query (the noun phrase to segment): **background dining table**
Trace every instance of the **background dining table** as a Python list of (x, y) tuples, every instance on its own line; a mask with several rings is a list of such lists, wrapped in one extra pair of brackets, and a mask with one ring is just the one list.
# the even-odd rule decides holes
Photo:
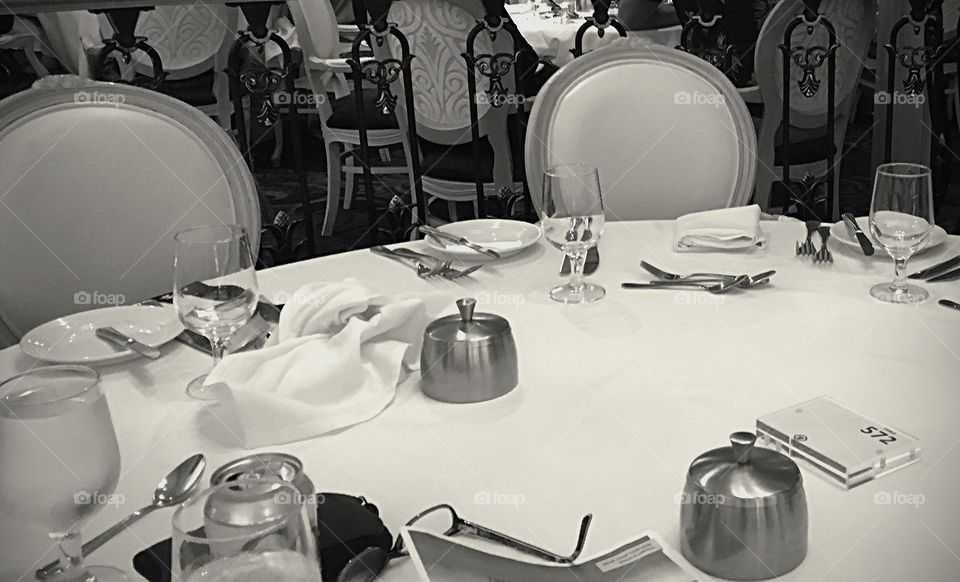
[[(595, 515), (583, 557), (599, 553), (648, 529), (659, 532), (669, 546), (678, 549), (680, 498), (688, 463), (705, 450), (725, 445), (730, 432), (753, 429), (758, 416), (822, 395), (921, 439), (922, 461), (846, 492), (801, 463), (810, 512), (809, 556), (783, 581), (955, 581), (960, 570), (960, 422), (960, 314), (936, 305), (941, 296), (960, 299), (960, 282), (929, 284), (930, 301), (912, 307), (872, 301), (869, 287), (892, 277), (892, 261), (880, 253), (871, 258), (835, 242), (833, 264), (815, 264), (794, 255), (794, 243), (806, 234), (802, 222), (761, 222), (770, 245), (747, 252), (676, 253), (671, 250), (673, 221), (608, 223), (599, 247), (602, 264), (591, 280), (606, 286), (607, 298), (593, 304), (569, 306), (550, 301), (546, 292), (560, 281), (561, 254), (542, 240), (518, 255), (493, 262), (466, 280), (420, 279), (407, 267), (361, 250), (265, 270), (259, 276), (263, 295), (279, 302), (305, 283), (352, 278), (383, 294), (418, 293), (452, 314), (457, 297), (477, 297), (479, 310), (500, 314), (511, 322), (519, 349), (520, 383), (510, 395), (482, 404), (456, 405), (430, 401), (419, 391), (416, 372), (400, 384), (394, 403), (369, 422), (309, 440), (259, 449), (284, 451), (301, 458), (318, 491), (360, 494), (376, 504), (394, 534), (407, 519), (428, 506), (448, 501), (466, 518), (563, 553), (571, 551), (581, 515)], [(149, 500), (156, 482), (179, 461), (198, 451), (208, 456), (208, 471), (246, 453), (207, 405), (184, 395), (185, 384), (210, 365), (210, 357), (173, 341), (156, 361), (137, 360), (100, 369), (123, 457), (115, 504), (105, 506), (82, 530), (87, 539)], [(685, 290), (622, 290), (620, 282), (650, 280), (638, 267), (641, 259), (671, 271), (778, 272), (768, 286), (721, 296)], [(57, 556), (55, 548), (40, 530), (4, 518), (0, 530), (0, 581), (30, 580), (34, 569)], [(137, 580), (130, 561), (135, 553), (170, 535), (171, 509), (148, 516), (88, 558), (90, 564), (105, 563), (126, 569)], [(0, 378), (40, 365), (14, 347), (0, 352)], [(911, 261), (916, 270), (959, 253), (960, 237), (953, 237)], [(415, 580), (418, 574), (407, 559), (391, 563), (382, 580)]]

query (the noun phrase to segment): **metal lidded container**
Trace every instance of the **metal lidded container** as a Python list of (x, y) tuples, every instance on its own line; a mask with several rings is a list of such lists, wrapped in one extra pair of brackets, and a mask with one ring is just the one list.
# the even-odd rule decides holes
[(518, 382), (517, 350), (509, 322), (501, 316), (488, 313), (475, 313), (476, 299), (465, 298), (456, 301), (460, 314), (440, 318), (429, 324), (425, 331), (420, 366), (422, 376), (421, 387), (426, 395), (436, 400), (454, 403), (470, 403), (486, 401), (505, 395), (515, 388)]
[(307, 506), (307, 512), (312, 530), (317, 531), (316, 491), (313, 483), (305, 473), (301, 461), (290, 454), (272, 452), (252, 455), (229, 462), (219, 468), (211, 475), (210, 482), (212, 486), (239, 480), (269, 478), (274, 478), (290, 483), (298, 490)]
[(794, 461), (779, 452), (755, 447), (756, 435), (748, 432), (737, 432), (730, 435), (731, 446), (714, 449), (697, 457), (690, 466), (681, 503), (681, 552), (690, 563), (710, 575), (733, 580), (762, 580), (780, 576), (796, 568), (807, 556), (808, 512), (800, 470)]

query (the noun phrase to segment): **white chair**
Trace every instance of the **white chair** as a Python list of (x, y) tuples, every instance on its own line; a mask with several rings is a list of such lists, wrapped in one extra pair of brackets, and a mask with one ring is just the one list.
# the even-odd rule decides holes
[(254, 252), (259, 249), (260, 209), (254, 181), (231, 138), (207, 116), (180, 101), (156, 92), (126, 85), (96, 83), (85, 87), (22, 91), (0, 102), (0, 231), (4, 236), (0, 257), (6, 275), (0, 279), (0, 319), (15, 338), (42, 322), (97, 306), (74, 299), (80, 292), (122, 295), (128, 305), (166, 292), (171, 288), (175, 232), (204, 224), (234, 223), (247, 227)]
[[(472, 140), (466, 65), (462, 55), (465, 51), (467, 34), (485, 13), (481, 0), (396, 0), (391, 5), (388, 21), (395, 23), (408, 40), (413, 55), (412, 68), (414, 103), (420, 146), (423, 190), (427, 196), (447, 200), (452, 220), (457, 220), (455, 202), (472, 202), (476, 213), (477, 194), (474, 168), (479, 165), (484, 182), (484, 191), (487, 196), (496, 196), (504, 187), (513, 191), (522, 186), (522, 151), (511, 151), (507, 128), (508, 115), (516, 111), (516, 106), (494, 107), (487, 103), (478, 103), (478, 122), (481, 144), (481, 159), (474, 159)], [(492, 44), (488, 34), (482, 33), (476, 37), (475, 54), (515, 53), (510, 33), (503, 30)], [(513, 70), (502, 79), (507, 95), (517, 95)], [(489, 81), (478, 73), (476, 79), (478, 92), (488, 89)], [(398, 43), (392, 39), (387, 43), (395, 59), (400, 53)], [(400, 99), (401, 108), (406, 107), (399, 82), (395, 92)], [(381, 50), (374, 46), (374, 52), (382, 60)], [(398, 114), (404, 124), (404, 114)]]
[[(827, 64), (815, 71), (822, 87), (813, 98), (804, 98), (796, 82), (804, 76), (799, 66), (793, 64), (792, 77), (790, 134), (791, 180), (796, 180), (807, 174), (819, 177), (827, 175), (830, 147), (837, 152), (833, 186), (835, 220), (839, 218), (839, 198), (840, 166), (849, 118), (856, 104), (857, 89), (875, 27), (876, 9), (875, 0), (823, 0), (819, 9), (834, 25), (841, 48), (837, 51), (835, 136), (827, 136), (826, 120), (827, 108)], [(772, 10), (761, 29), (755, 53), (755, 72), (764, 106), (758, 137), (759, 157), (756, 200), (765, 211), (770, 209), (771, 185), (783, 177), (781, 158), (783, 137), (782, 92), (783, 74), (782, 55), (779, 45), (783, 43), (786, 28), (803, 9), (803, 0), (782, 0)], [(826, 33), (819, 27), (812, 37), (807, 35), (806, 27), (800, 26), (793, 32), (793, 46), (827, 46)]]
[(749, 201), (753, 188), (756, 166), (754, 128), (749, 114), (732, 83), (712, 65), (690, 54), (670, 48), (622, 39), (609, 46), (589, 53), (561, 69), (542, 88), (533, 107), (525, 143), (527, 178), (535, 208), (541, 208), (543, 169), (560, 163), (585, 163), (598, 168), (606, 216), (613, 220), (672, 219), (689, 212), (743, 205)]
[[(231, 131), (232, 102), (229, 93), (229, 80), (225, 72), (230, 50), (235, 40), (238, 26), (238, 9), (222, 5), (195, 3), (196, 4), (160, 6), (141, 12), (137, 21), (136, 34), (147, 38), (147, 43), (155, 49), (161, 58), (166, 76), (161, 92), (176, 97), (215, 118), (224, 130)], [(148, 56), (141, 51), (135, 51), (131, 65), (134, 73), (138, 75), (153, 76), (152, 64)], [(112, 37), (114, 32), (105, 17), (101, 15), (101, 34), (106, 38)]]
[[(352, 194), (355, 174), (362, 173), (362, 168), (349, 158), (346, 166), (341, 162), (345, 146), (360, 147), (360, 121), (351, 84), (346, 81), (345, 74), (351, 72), (351, 68), (339, 54), (350, 48), (339, 43), (338, 26), (330, 0), (301, 0), (287, 3), (293, 17), (304, 56), (303, 66), (321, 123), (326, 152), (328, 180), (326, 207), (322, 230), (324, 236), (331, 236), (340, 206), (341, 174), (346, 174), (345, 202), (348, 209)], [(392, 145), (406, 143), (395, 115), (381, 115), (375, 106), (376, 90), (368, 86), (364, 88), (364, 111), (367, 124), (368, 144), (371, 151)], [(405, 166), (376, 166), (371, 168), (374, 174), (404, 173), (408, 175), (412, 203), (414, 182), (408, 148), (404, 146)]]

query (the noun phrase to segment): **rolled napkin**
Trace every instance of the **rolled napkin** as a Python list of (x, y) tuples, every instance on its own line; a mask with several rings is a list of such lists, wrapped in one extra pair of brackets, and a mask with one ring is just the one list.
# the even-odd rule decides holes
[(423, 331), (429, 320), (425, 300), (415, 297), (390, 299), (372, 292), (351, 279), (342, 282), (309, 284), (298, 290), (287, 302), (280, 316), (277, 329), (262, 350), (229, 355), (208, 375), (206, 385), (219, 384), (218, 416), (231, 426), (247, 449), (306, 439), (369, 420), (381, 412), (393, 399), (403, 373), (417, 368)]
[(766, 245), (766, 241), (759, 226), (760, 208), (757, 204), (749, 206), (729, 208), (691, 213), (677, 218), (675, 222), (674, 250), (685, 251), (709, 249), (734, 250)]

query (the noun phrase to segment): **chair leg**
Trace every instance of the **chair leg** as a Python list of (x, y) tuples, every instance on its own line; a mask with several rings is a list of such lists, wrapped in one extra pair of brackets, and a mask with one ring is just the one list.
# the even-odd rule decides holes
[(284, 142), (284, 137), (283, 124), (281, 120), (279, 120), (273, 125), (273, 129), (275, 137), (275, 144), (274, 149), (271, 155), (271, 162), (274, 167), (279, 167), (281, 161)]
[(325, 215), (321, 232), (323, 236), (329, 236), (332, 234), (337, 214), (340, 204), (340, 181), (341, 166), (340, 155), (342, 148), (340, 143), (328, 140), (326, 144), (327, 167), (328, 177), (328, 186)]
[(391, 155), (389, 149), (384, 147), (379, 149), (379, 154), (380, 158), (383, 163), (391, 163)]
[[(413, 224), (418, 224), (421, 219), (417, 203), (417, 194), (415, 184), (415, 178), (413, 170), (413, 164), (409, 149), (406, 143), (403, 146), (403, 151), (406, 162), (406, 167), (408, 178), (408, 188), (410, 199), (410, 203), (412, 211), (411, 218)], [(422, 217), (423, 224), (426, 224), (426, 217)]]
[[(351, 207), (354, 188), (355, 174), (348, 171), (345, 174), (345, 186), (343, 206), (344, 210), (349, 210)], [(345, 164), (348, 168), (354, 167), (354, 157), (349, 155), (346, 159)]]
[(833, 202), (832, 206), (833, 210), (831, 219), (835, 222), (839, 221), (841, 212), (840, 205), (840, 173), (841, 161), (838, 160), (834, 169), (833, 176)]

